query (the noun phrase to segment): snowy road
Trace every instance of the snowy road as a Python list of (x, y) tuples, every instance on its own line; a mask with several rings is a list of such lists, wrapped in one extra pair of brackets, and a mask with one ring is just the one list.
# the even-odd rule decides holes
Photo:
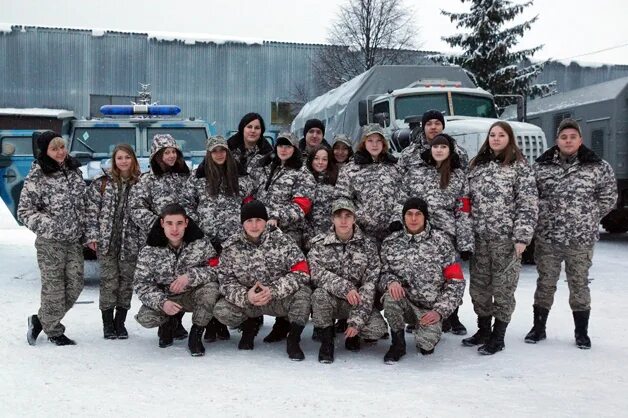
[[(25, 342), (26, 318), (37, 310), (39, 298), (39, 272), (36, 264), (33, 235), (25, 230), (0, 225), (0, 316), (3, 326), (0, 336), (0, 416), (284, 416), (338, 416), (530, 416), (626, 416), (628, 367), (628, 236), (603, 236), (596, 250), (592, 271), (593, 307), (590, 329), (593, 350), (579, 350), (573, 344), (573, 324), (567, 301), (567, 285), (561, 278), (555, 304), (548, 321), (548, 340), (535, 346), (522, 342), (532, 323), (531, 307), (536, 277), (534, 267), (525, 266), (517, 292), (518, 305), (506, 337), (506, 350), (491, 357), (480, 356), (474, 349), (461, 347), (459, 336), (445, 335), (432, 357), (417, 357), (409, 335), (407, 339), (409, 352), (397, 366), (387, 366), (381, 361), (390, 341), (383, 341), (356, 354), (346, 352), (342, 343), (337, 343), (337, 359), (333, 365), (320, 365), (316, 360), (318, 345), (310, 340), (311, 324), (304, 333), (305, 362), (297, 363), (288, 361), (283, 343), (269, 345), (260, 341), (273, 323), (268, 317), (252, 352), (239, 352), (236, 347), (239, 336), (232, 332), (232, 340), (208, 344), (206, 357), (190, 358), (184, 340), (167, 349), (158, 349), (156, 331), (143, 329), (131, 318), (128, 322), (130, 337), (127, 341), (107, 341), (102, 338), (97, 283), (87, 283), (78, 303), (64, 320), (68, 335), (79, 343), (74, 347), (57, 347), (47, 342), (43, 333), (34, 348)], [(473, 308), (466, 294), (460, 317), (470, 330), (475, 331)], [(134, 298), (132, 311), (133, 315), (140, 305)]]

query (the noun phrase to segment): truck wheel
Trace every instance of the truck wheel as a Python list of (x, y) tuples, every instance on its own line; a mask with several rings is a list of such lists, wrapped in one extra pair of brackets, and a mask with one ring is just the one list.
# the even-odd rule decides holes
[(624, 233), (628, 231), (628, 209), (623, 208), (621, 209), (616, 209), (612, 211), (606, 216), (602, 219), (601, 223), (603, 227), (607, 232), (612, 233)]

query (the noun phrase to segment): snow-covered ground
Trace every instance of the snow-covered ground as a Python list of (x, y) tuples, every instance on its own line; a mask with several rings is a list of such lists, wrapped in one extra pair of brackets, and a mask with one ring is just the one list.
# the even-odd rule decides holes
[[(409, 352), (398, 365), (388, 366), (381, 361), (390, 341), (383, 341), (356, 354), (345, 351), (342, 342), (337, 343), (336, 360), (331, 366), (317, 363), (318, 343), (311, 342), (311, 324), (304, 333), (305, 362), (288, 361), (284, 343), (268, 345), (260, 341), (273, 324), (268, 317), (252, 352), (237, 351), (238, 334), (232, 332), (232, 340), (207, 344), (206, 357), (191, 358), (184, 340), (165, 350), (157, 347), (156, 330), (142, 329), (130, 315), (128, 322), (129, 340), (103, 340), (96, 282), (87, 283), (79, 301), (64, 320), (68, 336), (77, 340), (77, 347), (55, 347), (41, 334), (36, 347), (27, 346), (25, 338), (27, 316), (37, 311), (39, 300), (39, 276), (31, 232), (14, 225), (0, 204), (0, 304), (0, 416), (300, 416), (421, 416), (626, 416), (628, 380), (628, 303), (628, 236), (603, 236), (596, 250), (592, 271), (593, 307), (590, 331), (593, 347), (590, 351), (578, 350), (573, 343), (573, 327), (566, 283), (561, 279), (555, 305), (549, 317), (547, 341), (536, 345), (524, 344), (523, 337), (532, 324), (531, 308), (536, 276), (534, 267), (525, 265), (517, 292), (518, 306), (506, 336), (506, 350), (490, 357), (460, 345), (460, 337), (446, 334), (431, 357), (417, 356), (411, 337), (407, 336)], [(471, 332), (475, 331), (473, 310), (467, 294), (460, 316)], [(134, 298), (132, 311), (133, 315), (140, 305)]]

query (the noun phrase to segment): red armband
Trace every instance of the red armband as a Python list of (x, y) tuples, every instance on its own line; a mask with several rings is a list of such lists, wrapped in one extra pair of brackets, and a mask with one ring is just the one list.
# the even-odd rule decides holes
[(242, 205), (246, 204), (256, 199), (251, 195), (250, 195), (246, 197), (242, 200)]
[(464, 280), (464, 277), (462, 269), (460, 264), (459, 263), (455, 263), (448, 266), (443, 269), (443, 276), (444, 276), (446, 280)]
[(463, 197), (459, 199), (459, 204), (458, 208), (461, 212), (470, 213), (471, 211), (471, 199), (468, 197)]
[(310, 274), (309, 266), (307, 261), (306, 260), (302, 260), (294, 264), (291, 268), (291, 272), (300, 272), (304, 273), (309, 276)]
[(299, 206), (301, 208), (305, 215), (309, 214), (311, 210), (312, 206), (312, 202), (309, 198), (305, 197), (295, 197), (294, 199), (293, 197), (293, 202)]
[(209, 259), (208, 258), (207, 265), (211, 267), (215, 267), (219, 265), (220, 259), (219, 261), (219, 257), (213, 257)]

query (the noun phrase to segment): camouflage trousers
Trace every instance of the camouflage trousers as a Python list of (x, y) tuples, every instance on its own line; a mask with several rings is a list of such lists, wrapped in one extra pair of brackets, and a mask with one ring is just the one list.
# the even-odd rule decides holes
[(116, 307), (128, 310), (130, 309), (133, 290), (133, 280), (135, 268), (137, 260), (120, 260), (118, 256), (104, 255), (98, 257), (101, 272), (99, 306), (101, 310), (105, 310), (112, 309)]
[[(197, 287), (181, 294), (168, 296), (168, 300), (177, 303), (182, 306), (184, 312), (192, 312), (192, 324), (205, 327), (213, 317), (214, 310), (217, 300), (220, 296), (218, 283), (212, 282)], [(142, 304), (135, 318), (139, 324), (146, 328), (151, 328), (158, 327), (167, 321), (167, 314), (161, 310), (155, 310)]]
[(230, 327), (237, 327), (247, 319), (266, 315), (278, 317), (288, 317), (289, 322), (304, 326), (307, 322), (311, 311), (311, 298), (312, 290), (307, 286), (303, 286), (296, 292), (290, 296), (280, 300), (273, 300), (265, 306), (257, 306), (249, 305), (244, 308), (235, 305), (225, 299), (221, 299), (216, 305), (214, 312), (215, 317), (222, 323)]
[(565, 269), (569, 291), (569, 303), (572, 311), (585, 311), (590, 310), (591, 299), (588, 278), (588, 273), (592, 264), (593, 250), (593, 245), (577, 246), (568, 246), (548, 243), (536, 240), (535, 257), (538, 275), (536, 290), (534, 296), (534, 304), (549, 310), (553, 303), (561, 270), (561, 262), (565, 261)]
[(37, 252), (37, 259), (41, 274), (41, 305), (37, 315), (44, 331), (50, 338), (64, 334), (65, 328), (61, 321), (65, 315), (77, 300), (84, 286), (84, 258), (81, 244), (77, 243), (50, 240), (37, 237), (35, 244)]
[(470, 261), (470, 282), (469, 293), (471, 297), (475, 313), (479, 316), (493, 316), (501, 321), (508, 323), (516, 306), (515, 293), (518, 283), (521, 266), (521, 259), (516, 256), (514, 244), (511, 240), (494, 240), (488, 241), (475, 238), (475, 251)]
[(431, 325), (421, 325), (418, 321), (423, 315), (431, 310), (414, 305), (406, 298), (395, 301), (388, 292), (384, 296), (384, 314), (392, 331), (399, 331), (404, 330), (406, 324), (415, 324), (416, 328), (413, 332), (417, 348), (421, 348), (425, 350), (432, 350), (440, 340), (442, 333), (442, 319), (436, 323)]
[[(320, 287), (313, 292), (312, 299), (312, 320), (315, 327), (322, 328), (333, 326), (335, 319), (348, 319), (351, 315), (353, 307), (346, 300), (336, 297)], [(383, 336), (387, 331), (387, 326), (380, 312), (373, 308), (373, 309), (365, 325), (359, 329), (359, 335), (363, 338), (376, 340)]]

